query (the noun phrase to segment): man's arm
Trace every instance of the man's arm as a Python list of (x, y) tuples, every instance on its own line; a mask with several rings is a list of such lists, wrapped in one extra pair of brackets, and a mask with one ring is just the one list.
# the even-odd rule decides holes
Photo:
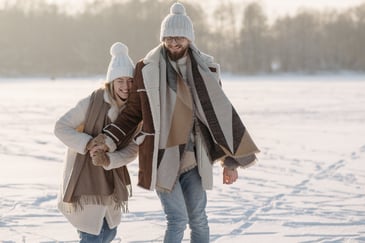
[(127, 102), (126, 107), (117, 118), (114, 122), (108, 125), (103, 129), (103, 133), (105, 137), (105, 143), (108, 148), (108, 152), (114, 152), (116, 148), (120, 149), (128, 145), (134, 134), (139, 124), (142, 119), (141, 104), (138, 89), (140, 89), (143, 84), (142, 69), (144, 65), (142, 61), (141, 61), (136, 64), (135, 74), (132, 85)]

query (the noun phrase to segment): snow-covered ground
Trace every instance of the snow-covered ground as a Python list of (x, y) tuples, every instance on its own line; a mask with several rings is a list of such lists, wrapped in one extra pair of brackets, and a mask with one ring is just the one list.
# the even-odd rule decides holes
[[(207, 209), (211, 231), (211, 242), (221, 243), (294, 242), (365, 242), (365, 76), (328, 75), (316, 77), (291, 76), (277, 77), (246, 77), (226, 76), (223, 87), (241, 116), (261, 151), (258, 164), (246, 170), (240, 170), (239, 180), (233, 186), (222, 185), (220, 165), (215, 167), (215, 189), (208, 192), (208, 205)], [(76, 231), (56, 209), (56, 197), (61, 174), (65, 147), (52, 133), (55, 120), (78, 101), (100, 85), (101, 81), (97, 79), (70, 79), (60, 80), (32, 79), (4, 79), (0, 80), (0, 162), (0, 242), (77, 242), (78, 238)], [(165, 220), (156, 194), (136, 187), (137, 175), (137, 163), (132, 163), (129, 168), (132, 175), (134, 195), (130, 202), (130, 213), (124, 215), (115, 242), (161, 242), (164, 234)], [(189, 242), (189, 232), (185, 233), (184, 242)]]

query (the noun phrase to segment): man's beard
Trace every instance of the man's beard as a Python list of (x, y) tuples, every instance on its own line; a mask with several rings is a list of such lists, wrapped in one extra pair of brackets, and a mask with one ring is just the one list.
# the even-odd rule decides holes
[(172, 61), (176, 61), (185, 56), (185, 55), (187, 51), (187, 47), (184, 48), (180, 50), (182, 51), (171, 53), (167, 48), (168, 55)]

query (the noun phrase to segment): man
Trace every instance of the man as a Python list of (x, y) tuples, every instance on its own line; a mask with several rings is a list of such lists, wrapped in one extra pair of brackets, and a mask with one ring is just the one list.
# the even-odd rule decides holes
[(170, 12), (162, 22), (160, 36), (161, 44), (149, 52), (144, 59), (137, 64), (132, 88), (128, 104), (122, 115), (112, 124), (104, 129), (105, 142), (109, 150), (113, 150), (117, 144), (124, 143), (139, 122), (143, 120), (142, 132), (135, 139), (139, 146), (139, 186), (152, 190), (156, 190), (162, 204), (167, 220), (167, 227), (164, 239), (165, 243), (181, 242), (188, 223), (191, 230), (191, 242), (198, 243), (209, 242), (209, 228), (205, 210), (207, 201), (205, 189), (212, 189), (212, 164), (217, 160), (223, 161), (223, 184), (230, 184), (234, 183), (238, 176), (237, 167), (246, 167), (254, 163), (256, 159), (255, 153), (259, 152), (249, 135), (236, 112), (220, 87), (219, 65), (213, 62), (213, 58), (200, 52), (194, 44), (194, 34), (192, 22), (186, 14), (184, 6), (180, 3), (173, 3)]

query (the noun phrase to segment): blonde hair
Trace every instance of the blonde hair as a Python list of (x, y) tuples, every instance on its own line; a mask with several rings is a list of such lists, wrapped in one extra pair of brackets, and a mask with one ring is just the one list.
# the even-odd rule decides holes
[(114, 80), (110, 82), (105, 82), (104, 87), (105, 90), (109, 96), (110, 97), (111, 97), (113, 103), (117, 104), (117, 102), (114, 92)]

